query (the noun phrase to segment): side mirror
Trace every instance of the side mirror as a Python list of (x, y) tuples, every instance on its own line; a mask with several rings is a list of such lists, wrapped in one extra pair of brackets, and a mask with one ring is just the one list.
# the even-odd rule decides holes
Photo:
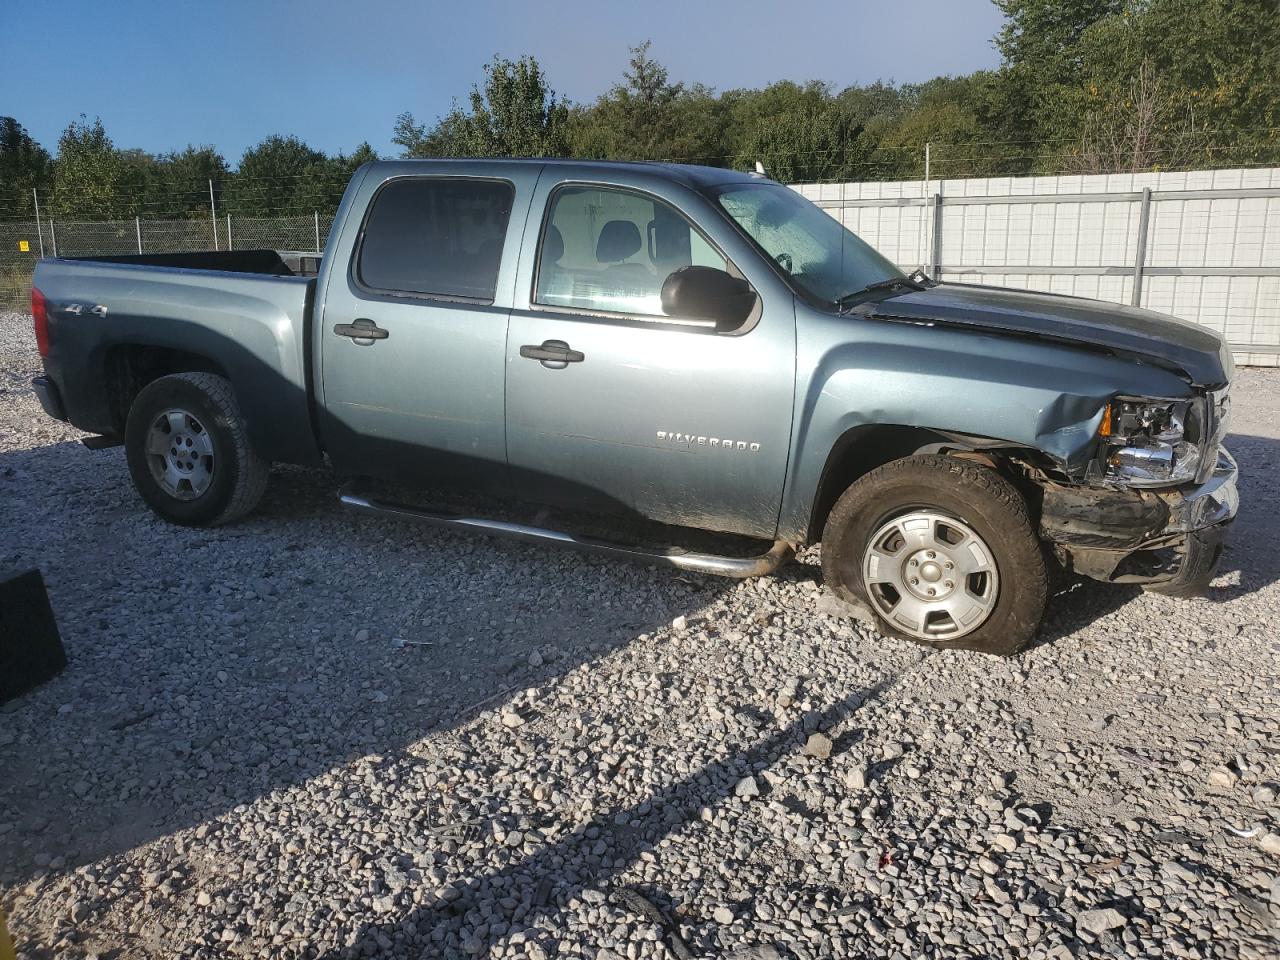
[(664, 282), (661, 292), (662, 309), (666, 315), (683, 319), (713, 320), (718, 331), (725, 332), (737, 329), (748, 319), (756, 303), (756, 295), (746, 280), (732, 276), (724, 270), (703, 266), (685, 266), (671, 273)]

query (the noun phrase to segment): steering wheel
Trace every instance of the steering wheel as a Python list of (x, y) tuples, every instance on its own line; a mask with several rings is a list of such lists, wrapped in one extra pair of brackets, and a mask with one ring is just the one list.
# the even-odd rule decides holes
[(785, 252), (780, 252), (775, 257), (776, 262), (790, 275), (793, 271), (793, 260), (790, 254)]

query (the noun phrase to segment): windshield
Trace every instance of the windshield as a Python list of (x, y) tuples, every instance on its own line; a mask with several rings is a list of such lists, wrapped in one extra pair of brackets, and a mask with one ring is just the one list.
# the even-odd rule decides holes
[(833, 303), (878, 281), (904, 276), (891, 262), (821, 209), (792, 189), (778, 184), (761, 183), (732, 186), (719, 193), (717, 199), (722, 208), (788, 273), (795, 284), (816, 299)]

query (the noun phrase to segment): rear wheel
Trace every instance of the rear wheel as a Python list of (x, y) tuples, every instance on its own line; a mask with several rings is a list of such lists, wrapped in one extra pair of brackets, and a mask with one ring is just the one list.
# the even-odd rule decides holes
[(882, 632), (936, 647), (969, 649), (1000, 655), (1015, 654), (1035, 637), (1047, 600), (1047, 573), (1041, 548), (1024, 501), (1015, 488), (988, 466), (952, 457), (916, 456), (895, 461), (871, 472), (850, 486), (834, 505), (825, 526), (821, 554), (825, 582), (838, 597), (870, 606)]
[(125, 441), (128, 464), (135, 487), (151, 509), (165, 520), (185, 525), (210, 526), (231, 522), (250, 512), (260, 500), (265, 488), (269, 465), (252, 451), (231, 385), (225, 378), (209, 373), (183, 373), (160, 378), (144, 387), (131, 406), (126, 426)]

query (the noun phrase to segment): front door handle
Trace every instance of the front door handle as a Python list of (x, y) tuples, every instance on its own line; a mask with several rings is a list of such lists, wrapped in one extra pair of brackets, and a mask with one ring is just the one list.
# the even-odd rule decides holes
[(332, 331), (337, 335), (351, 338), (357, 341), (366, 341), (383, 340), (389, 338), (389, 331), (381, 328), (372, 320), (365, 318), (358, 318), (349, 324), (336, 323)]
[(561, 369), (569, 363), (581, 362), (586, 358), (582, 352), (571, 349), (566, 342), (558, 340), (548, 340), (539, 345), (524, 345), (520, 347), (519, 355), (523, 358), (538, 360), (550, 368)]

